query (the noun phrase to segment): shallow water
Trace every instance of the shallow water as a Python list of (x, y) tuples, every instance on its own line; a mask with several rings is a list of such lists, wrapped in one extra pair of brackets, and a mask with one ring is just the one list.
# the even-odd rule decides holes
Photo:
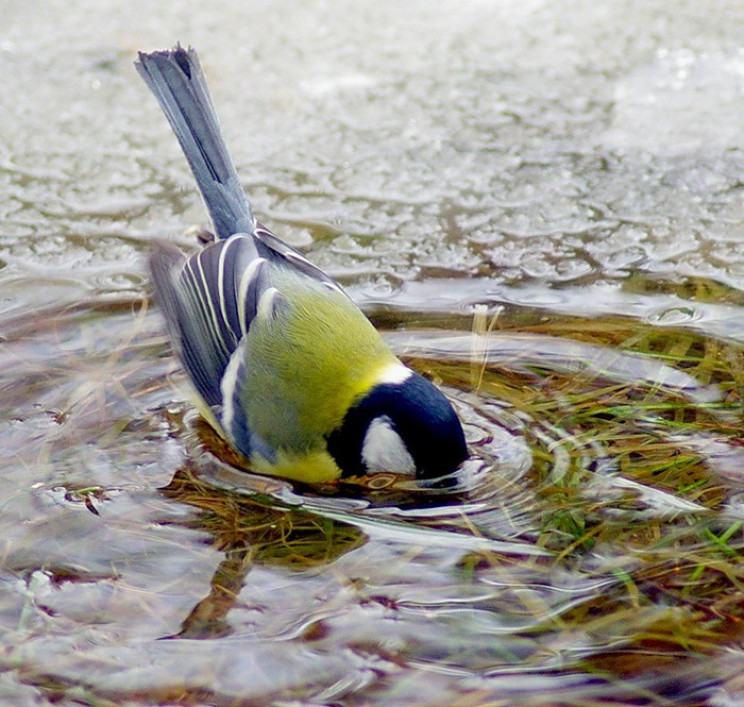
[[(0, 652), (2, 704), (447, 704), (737, 704), (741, 699), (742, 492), (741, 393), (744, 386), (744, 256), (742, 190), (744, 87), (744, 11), (734, 2), (626, 3), (465, 2), (439, 3), (346, 2), (144, 5), (4, 3), (0, 31), (0, 264)], [(453, 495), (415, 487), (307, 489), (234, 471), (193, 414), (149, 293), (142, 262), (151, 238), (173, 238), (188, 249), (205, 217), (174, 138), (131, 65), (137, 50), (167, 47), (177, 40), (198, 48), (239, 171), (262, 220), (344, 283), (402, 356), (444, 385), (466, 424), (472, 455)]]

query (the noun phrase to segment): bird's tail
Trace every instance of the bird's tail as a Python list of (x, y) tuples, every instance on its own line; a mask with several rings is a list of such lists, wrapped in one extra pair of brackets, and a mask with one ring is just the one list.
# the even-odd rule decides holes
[(237, 232), (254, 233), (254, 219), (250, 205), (244, 193), (224, 142), (196, 52), (191, 47), (187, 50), (178, 45), (174, 50), (140, 53), (136, 68), (158, 101), (176, 135), (193, 173), (211, 218), (217, 237), (225, 238)]

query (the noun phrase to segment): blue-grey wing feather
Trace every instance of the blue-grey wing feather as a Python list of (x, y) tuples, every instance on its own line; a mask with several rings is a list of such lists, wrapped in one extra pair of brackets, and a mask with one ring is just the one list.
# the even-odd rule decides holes
[(150, 257), (150, 267), (158, 301), (162, 308), (175, 346), (200, 395), (209, 406), (222, 406), (221, 381), (233, 353), (255, 317), (261, 296), (271, 284), (271, 274), (267, 261), (258, 255), (255, 242), (250, 235), (238, 234), (228, 239), (215, 242), (187, 258), (172, 246), (162, 243), (156, 244)]
[(172, 342), (199, 393), (207, 405), (213, 406), (221, 404), (221, 398), (219, 382), (226, 363), (222, 348), (216, 344), (211, 335), (205, 311), (190, 289), (182, 283), (184, 269), (187, 260), (179, 250), (165, 243), (156, 243), (153, 248), (149, 260), (156, 298), (165, 316)]
[(253, 235), (257, 242), (259, 250), (263, 256), (275, 262), (280, 262), (283, 266), (292, 268), (336, 291), (344, 292), (340, 285), (322, 270), (310, 262), (298, 251), (276, 236), (258, 221), (256, 221)]

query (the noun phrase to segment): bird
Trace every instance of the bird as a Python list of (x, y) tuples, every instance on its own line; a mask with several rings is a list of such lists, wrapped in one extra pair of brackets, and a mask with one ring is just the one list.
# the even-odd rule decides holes
[(184, 153), (211, 220), (216, 238), (189, 256), (167, 241), (154, 242), (148, 261), (156, 301), (163, 313), (171, 342), (197, 393), (197, 406), (205, 419), (226, 442), (248, 460), (250, 470), (309, 484), (321, 484), (382, 473), (426, 480), (453, 475), (469, 455), (462, 424), (450, 401), (435, 384), (397, 359), (374, 326), (337, 282), (265, 227), (254, 215), (224, 141), (196, 50), (178, 45), (172, 49), (139, 53), (134, 65), (161, 107)]

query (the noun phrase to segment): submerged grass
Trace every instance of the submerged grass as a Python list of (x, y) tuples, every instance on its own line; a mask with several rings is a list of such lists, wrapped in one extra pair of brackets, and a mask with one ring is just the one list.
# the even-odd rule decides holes
[[(579, 660), (575, 668), (627, 676), (672, 667), (694, 655), (710, 655), (741, 640), (744, 634), (744, 538), (740, 495), (744, 485), (741, 394), (744, 377), (741, 347), (683, 330), (654, 328), (632, 320), (614, 319), (604, 321), (545, 323), (527, 328), (538, 336), (568, 338), (624, 353), (647, 356), (685, 374), (707, 391), (718, 391), (717, 399), (707, 399), (662, 379), (618, 382), (611, 372), (567, 372), (514, 362), (490, 367), (479, 379), (479, 394), (505, 400), (531, 419), (526, 432), (534, 458), (528, 477), (538, 505), (539, 545), (555, 551), (555, 564), (595, 577), (617, 577), (611, 591), (605, 590), (553, 618), (563, 631), (592, 635), (596, 647), (606, 640), (613, 648)], [(448, 368), (442, 377), (456, 387), (465, 385), (467, 372)]]

